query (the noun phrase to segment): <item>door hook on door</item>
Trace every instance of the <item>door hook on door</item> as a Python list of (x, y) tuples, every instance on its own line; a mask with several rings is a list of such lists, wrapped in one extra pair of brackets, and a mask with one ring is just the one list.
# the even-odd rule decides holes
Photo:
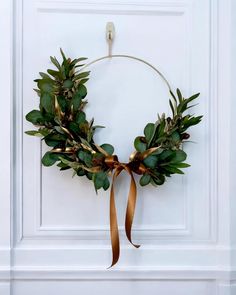
[(108, 44), (108, 56), (111, 56), (112, 54), (112, 44), (114, 39), (115, 33), (115, 27), (113, 22), (107, 22), (106, 29), (106, 37)]

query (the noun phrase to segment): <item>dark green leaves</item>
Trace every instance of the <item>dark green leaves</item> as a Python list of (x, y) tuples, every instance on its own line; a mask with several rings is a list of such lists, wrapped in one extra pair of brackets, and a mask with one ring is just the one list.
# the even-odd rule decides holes
[(61, 47), (60, 50), (63, 60), (63, 63), (67, 61), (66, 57)]
[(66, 110), (67, 106), (67, 102), (65, 97), (61, 95), (58, 95), (57, 98), (58, 103), (62, 112), (64, 113)]
[(149, 143), (152, 139), (154, 135), (155, 131), (155, 124), (153, 123), (149, 123), (145, 126), (144, 133), (145, 137), (147, 142)]
[(159, 156), (159, 160), (160, 162), (171, 163), (176, 163), (185, 161), (187, 157), (186, 153), (182, 150), (164, 150)]
[(97, 190), (101, 188), (105, 188), (103, 189), (106, 190), (109, 188), (109, 181), (107, 177), (107, 174), (106, 173), (102, 171), (102, 172), (95, 173), (93, 176), (93, 180), (96, 191)]
[(33, 110), (26, 115), (26, 120), (36, 125), (38, 124), (42, 124), (44, 122), (44, 118), (40, 111), (38, 110)]
[(42, 79), (38, 80), (38, 88), (43, 92), (48, 93), (52, 93), (54, 88), (54, 86), (53, 88), (54, 84), (53, 80), (49, 79), (45, 78), (47, 79)]
[(152, 169), (156, 168), (158, 161), (158, 157), (154, 155), (151, 155), (149, 156), (143, 160), (144, 165), (149, 168), (153, 168)]
[(182, 163), (186, 160), (187, 156), (186, 153), (182, 150), (178, 150), (174, 151), (170, 150), (164, 150), (159, 156), (159, 162), (158, 160), (159, 170), (161, 171), (168, 176), (171, 174), (175, 174), (175, 173), (179, 174), (183, 174), (183, 172), (178, 168), (185, 168), (189, 167), (189, 165), (185, 163)]
[[(46, 166), (51, 166), (57, 162), (57, 166), (62, 170), (71, 169), (75, 170), (73, 175), (84, 176), (93, 181), (96, 190), (103, 188), (105, 190), (109, 188), (110, 183), (108, 177), (113, 167), (108, 166), (104, 158), (108, 155), (113, 155), (114, 149), (112, 145), (106, 143), (101, 146), (102, 150), (98, 147), (94, 141), (94, 133), (98, 127), (103, 127), (98, 125), (94, 126), (94, 120), (88, 120), (84, 111), (87, 101), (83, 99), (87, 96), (87, 89), (85, 84), (88, 80), (90, 72), (86, 72), (78, 71), (77, 68), (82, 66), (81, 62), (86, 59), (82, 57), (72, 60), (66, 56), (64, 52), (60, 49), (62, 60), (58, 61), (55, 57), (50, 57), (51, 63), (56, 67), (43, 72), (39, 72), (40, 78), (36, 80), (38, 88), (35, 90), (40, 98), (39, 110), (34, 110), (26, 115), (26, 119), (38, 127), (37, 130), (26, 131), (26, 134), (34, 136), (41, 136), (47, 145), (53, 148), (51, 151), (45, 153), (42, 159), (42, 164)], [(182, 115), (194, 105), (190, 104), (200, 95), (196, 94), (188, 98), (184, 97), (178, 88), (175, 94), (170, 92), (171, 98), (169, 102), (172, 114), (172, 117), (168, 117), (164, 114), (158, 115), (156, 123), (148, 123), (144, 129), (144, 136), (139, 136), (135, 138), (134, 145), (137, 152), (132, 159), (133, 163), (129, 163), (129, 167), (135, 172), (139, 174), (144, 172), (140, 179), (140, 185), (144, 186), (150, 183), (154, 185), (161, 185), (165, 182), (166, 178), (176, 173), (181, 174), (184, 172), (180, 169), (190, 167), (185, 162), (187, 155), (182, 149), (182, 145), (183, 141), (189, 138), (189, 134), (185, 132), (188, 128), (197, 124), (201, 121), (202, 116), (195, 117), (189, 114)]]
[(147, 145), (146, 141), (144, 137), (139, 136), (138, 138), (137, 136), (134, 142), (135, 149), (139, 152), (143, 152), (147, 149)]
[(29, 130), (31, 131), (26, 131), (25, 134), (33, 136), (41, 135), (41, 133), (39, 131), (35, 130)]
[(74, 76), (74, 80), (78, 80), (83, 78), (87, 78), (89, 76), (90, 72), (90, 71), (86, 72), (82, 72)]
[(75, 120), (77, 124), (80, 124), (85, 122), (86, 118), (86, 116), (84, 112), (81, 111), (77, 113)]
[(68, 79), (64, 81), (63, 84), (63, 88), (66, 88), (71, 89), (72, 88), (74, 84), (73, 81), (72, 81), (69, 79)]
[(58, 154), (54, 154), (49, 152), (46, 152), (43, 157), (42, 159), (42, 163), (43, 165), (49, 167), (47, 166), (51, 166), (56, 163), (59, 159), (59, 155)]
[(40, 98), (40, 103), (41, 107), (43, 107), (44, 108), (46, 112), (51, 113), (55, 112), (54, 111), (54, 98), (51, 94), (47, 93), (43, 93)]
[(73, 110), (76, 111), (80, 108), (82, 97), (80, 94), (81, 93), (76, 92), (78, 93), (75, 93), (72, 99), (71, 103), (73, 106)]
[(192, 117), (188, 115), (184, 117), (182, 121), (181, 130), (183, 132), (189, 128), (190, 127), (196, 125), (200, 123), (203, 116)]
[[(193, 106), (189, 106), (189, 102), (190, 103), (197, 98), (200, 94), (200, 93), (195, 94), (192, 96), (186, 99), (183, 96), (180, 90), (178, 88), (177, 90), (178, 103), (177, 105), (177, 100), (173, 93), (171, 91), (171, 94), (174, 100), (174, 105), (170, 100), (170, 105), (172, 110), (173, 116), (176, 115), (181, 115), (189, 108)], [(174, 106), (175, 104), (175, 108)]]
[(102, 143), (101, 148), (106, 151), (109, 155), (112, 155), (114, 152), (114, 147), (112, 145), (108, 144), (103, 144)]
[(182, 150), (176, 150), (174, 153), (174, 155), (172, 159), (171, 158), (171, 163), (177, 163), (185, 161), (187, 157), (187, 154)]
[(176, 113), (174, 105), (170, 99), (169, 98), (169, 103), (172, 113), (173, 117), (174, 117)]
[(67, 138), (66, 135), (64, 135), (57, 133), (52, 133), (48, 135), (44, 138), (46, 144), (51, 147), (56, 147), (60, 146), (64, 147), (65, 146), (65, 142)]
[(165, 176), (163, 174), (157, 173), (152, 177), (151, 181), (153, 185), (160, 185), (164, 184), (165, 180)]
[(149, 184), (151, 180), (151, 176), (148, 174), (143, 174), (145, 175), (141, 175), (143, 176), (141, 177), (139, 182), (141, 186), (145, 186)]
[(50, 130), (49, 130), (45, 128), (37, 130), (35, 130), (26, 131), (25, 133), (28, 135), (35, 136), (41, 136), (39, 137), (43, 136), (46, 136), (50, 134)]
[(82, 150), (78, 152), (78, 156), (80, 160), (84, 162), (87, 167), (92, 167), (92, 157), (91, 153)]
[(59, 71), (60, 69), (61, 68), (59, 63), (57, 59), (55, 58), (57, 57), (54, 57), (50, 56), (50, 59), (52, 63), (56, 66)]
[(77, 92), (83, 99), (87, 94), (87, 88), (82, 84), (81, 83), (78, 87)]

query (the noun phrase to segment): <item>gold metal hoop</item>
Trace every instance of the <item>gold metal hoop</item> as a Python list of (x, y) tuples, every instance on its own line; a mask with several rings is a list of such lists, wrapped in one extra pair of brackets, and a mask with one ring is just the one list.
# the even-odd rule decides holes
[(142, 59), (131, 55), (119, 54), (112, 54), (112, 46), (115, 35), (115, 28), (114, 23), (110, 22), (109, 21), (106, 25), (106, 37), (108, 44), (108, 55), (96, 59), (90, 62), (84, 66), (79, 70), (79, 72), (92, 65), (96, 63), (106, 59), (117, 58), (126, 58), (135, 60), (143, 63), (154, 70), (162, 79), (166, 84), (170, 92), (172, 91), (171, 88), (170, 84), (163, 74), (154, 66), (150, 63)]
[(168, 81), (162, 73), (155, 67), (150, 63), (140, 58), (134, 56), (128, 55), (118, 54), (114, 54), (116, 55), (109, 55), (101, 57), (92, 61), (88, 63), (79, 70), (80, 71), (81, 71), (90, 66), (96, 63), (106, 59), (115, 58), (126, 58), (135, 60), (143, 63), (153, 69), (162, 79), (166, 84), (169, 90), (170, 91), (171, 91), (171, 87)]

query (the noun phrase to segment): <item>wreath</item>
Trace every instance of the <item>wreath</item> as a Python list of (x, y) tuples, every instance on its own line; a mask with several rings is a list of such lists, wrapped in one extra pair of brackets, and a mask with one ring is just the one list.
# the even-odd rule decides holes
[(42, 161), (43, 166), (51, 166), (55, 164), (62, 170), (72, 169), (74, 174), (80, 177), (84, 176), (93, 182), (96, 192), (100, 189), (107, 190), (111, 184), (110, 199), (110, 229), (113, 257), (111, 267), (119, 260), (119, 237), (114, 194), (114, 181), (124, 169), (130, 175), (131, 180), (126, 213), (125, 228), (127, 239), (136, 247), (140, 247), (132, 243), (131, 230), (134, 214), (136, 198), (136, 185), (133, 173), (140, 175), (139, 182), (141, 186), (152, 185), (157, 186), (161, 185), (173, 174), (183, 174), (182, 169), (191, 166), (185, 162), (187, 156), (182, 144), (189, 139), (190, 135), (187, 131), (189, 127), (197, 125), (203, 117), (191, 115), (185, 112), (195, 105), (190, 104), (198, 97), (199, 93), (195, 94), (188, 98), (184, 98), (181, 92), (178, 88), (175, 95), (171, 90), (169, 102), (172, 116), (159, 115), (155, 123), (148, 123), (144, 129), (144, 134), (136, 137), (134, 141), (135, 150), (131, 155), (127, 164), (119, 162), (118, 156), (114, 154), (114, 148), (111, 144), (105, 143), (99, 146), (94, 140), (94, 132), (104, 126), (94, 125), (94, 119), (88, 120), (85, 112), (87, 89), (85, 85), (89, 78), (90, 71), (83, 71), (83, 62), (88, 58), (69, 59), (65, 55), (61, 49), (62, 59), (61, 63), (54, 57), (50, 57), (52, 63), (57, 69), (48, 69), (47, 73), (39, 72), (41, 78), (34, 80), (38, 86), (35, 90), (40, 98), (39, 109), (30, 111), (25, 117), (38, 129), (24, 132), (29, 135), (42, 137), (42, 140), (52, 149), (44, 154)]

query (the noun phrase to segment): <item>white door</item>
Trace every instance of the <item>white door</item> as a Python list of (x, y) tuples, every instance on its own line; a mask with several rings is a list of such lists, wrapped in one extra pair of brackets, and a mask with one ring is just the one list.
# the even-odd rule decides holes
[[(0, 287), (0, 294), (25, 295), (74, 294), (120, 294), (203, 295), (230, 294), (229, 291), (235, 292), (234, 277), (229, 280), (231, 261), (230, 253), (232, 222), (230, 226), (230, 184), (228, 180), (231, 169), (229, 163), (231, 139), (229, 119), (231, 102), (230, 89), (230, 1), (205, 0), (141, 1), (116, 1), (16, 0), (12, 5), (12, 26), (9, 30), (13, 39), (11, 88), (12, 154), (12, 179), (11, 242), (10, 259), (3, 263)], [(194, 109), (195, 114), (204, 114), (203, 122), (191, 130), (191, 138), (193, 142), (185, 145), (191, 167), (185, 170), (185, 176), (173, 176), (161, 187), (138, 187), (138, 197), (133, 229), (133, 240), (142, 246), (136, 250), (127, 242), (124, 232), (124, 218), (130, 177), (123, 172), (116, 184), (116, 201), (121, 240), (121, 251), (119, 263), (111, 269), (107, 269), (111, 262), (111, 253), (109, 229), (109, 191), (96, 194), (90, 181), (72, 176), (70, 171), (60, 172), (57, 167), (46, 168), (41, 166), (41, 155), (49, 148), (40, 144), (40, 139), (24, 135), (25, 131), (33, 128), (24, 118), (25, 114), (39, 105), (38, 97), (33, 90), (38, 73), (52, 67), (49, 55), (60, 57), (60, 46), (70, 58), (87, 57), (91, 61), (107, 54), (108, 46), (105, 36), (105, 26), (111, 20), (115, 26), (115, 37), (112, 49), (114, 54), (128, 54), (144, 59), (152, 64), (165, 75), (173, 90), (180, 88), (186, 97), (197, 92), (201, 93), (199, 103)], [(126, 162), (134, 149), (133, 142), (135, 137), (142, 134), (146, 123), (156, 121), (158, 113), (170, 113), (168, 104), (169, 94), (165, 83), (152, 69), (137, 61), (125, 59), (112, 59), (103, 61), (90, 67), (91, 73), (88, 83), (88, 105), (86, 109), (89, 118), (95, 117), (95, 124), (107, 126), (96, 134), (96, 141), (100, 144), (106, 142), (113, 144), (120, 160)], [(5, 174), (4, 202), (7, 204), (9, 174)], [(8, 236), (3, 239), (3, 249), (7, 248)], [(8, 208), (5, 212), (5, 220), (9, 221)], [(5, 157), (6, 168), (10, 163)], [(9, 226), (2, 232), (9, 233)], [(8, 112), (4, 115), (10, 120)]]

